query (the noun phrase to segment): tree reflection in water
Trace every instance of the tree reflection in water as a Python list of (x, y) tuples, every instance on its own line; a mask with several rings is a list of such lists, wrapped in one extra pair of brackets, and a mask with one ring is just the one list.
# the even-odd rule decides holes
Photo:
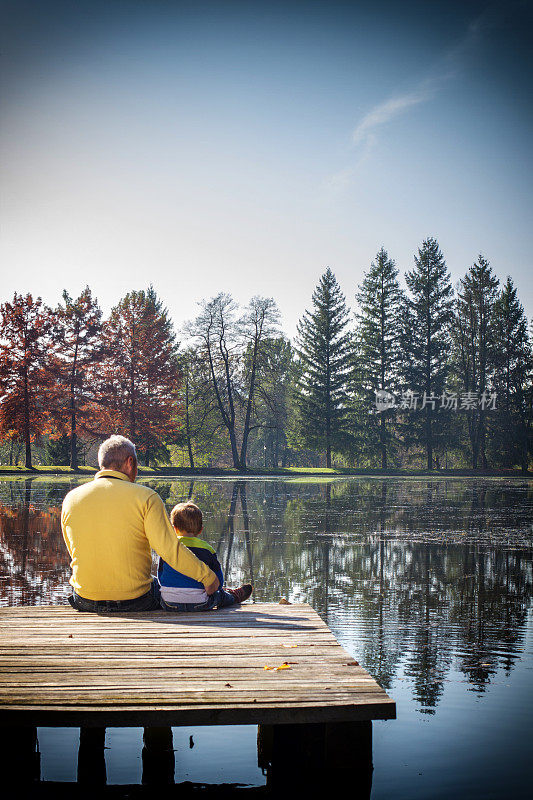
[[(218, 550), (230, 586), (252, 580), (257, 601), (278, 601), (281, 597), (308, 602), (322, 615), (337, 636), (386, 689), (401, 676), (410, 682), (414, 699), (423, 713), (434, 713), (450, 675), (464, 680), (470, 690), (482, 694), (499, 669), (508, 675), (523, 651), (526, 621), (532, 592), (531, 484), (526, 481), (448, 479), (432, 480), (366, 478), (322, 480), (145, 480), (160, 493), (169, 509), (177, 502), (192, 498), (204, 511), (205, 535)], [(29, 479), (0, 481), (1, 567), (0, 602), (13, 605), (59, 602), (68, 590), (68, 559), (60, 531), (61, 499), (77, 481)]]

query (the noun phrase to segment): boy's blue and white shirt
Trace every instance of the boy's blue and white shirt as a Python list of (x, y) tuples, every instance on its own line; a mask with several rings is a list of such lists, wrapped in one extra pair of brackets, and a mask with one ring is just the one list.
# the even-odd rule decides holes
[[(208, 597), (203, 584), (176, 571), (160, 557), (158, 568), (158, 577), (161, 588), (161, 597), (165, 602), (174, 603), (191, 603), (198, 604), (206, 602)], [(190, 550), (216, 574), (222, 588), (224, 580), (222, 570), (214, 548), (207, 542), (196, 537), (188, 536), (179, 536), (180, 542)]]

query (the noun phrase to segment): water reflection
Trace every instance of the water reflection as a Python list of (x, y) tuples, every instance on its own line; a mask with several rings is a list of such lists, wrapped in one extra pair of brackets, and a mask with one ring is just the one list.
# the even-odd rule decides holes
[[(396, 679), (406, 681), (421, 713), (434, 714), (447, 682), (464, 680), (466, 688), (482, 696), (499, 671), (508, 676), (524, 650), (524, 638), (532, 588), (532, 485), (529, 481), (373, 479), (319, 481), (279, 480), (145, 480), (160, 493), (169, 509), (182, 499), (194, 499), (205, 513), (205, 535), (217, 549), (230, 585), (253, 580), (256, 600), (277, 601), (282, 597), (310, 603), (326, 620), (339, 639), (387, 690)], [(13, 605), (59, 602), (67, 591), (68, 561), (60, 530), (61, 499), (78, 481), (34, 479), (0, 481), (1, 565), (0, 603)]]

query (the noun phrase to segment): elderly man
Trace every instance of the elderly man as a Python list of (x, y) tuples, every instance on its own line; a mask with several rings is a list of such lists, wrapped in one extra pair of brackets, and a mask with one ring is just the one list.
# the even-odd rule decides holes
[(68, 493), (63, 501), (61, 521), (63, 535), (71, 558), (73, 595), (68, 599), (72, 606), (81, 611), (142, 611), (159, 608), (159, 586), (157, 580), (151, 578), (151, 547), (176, 570), (203, 584), (208, 595), (215, 592), (220, 584), (216, 575), (186, 547), (182, 545), (170, 523), (163, 502), (157, 493), (150, 488), (136, 484), (137, 464), (135, 445), (123, 436), (112, 436), (100, 445), (98, 456), (100, 470), (91, 482), (78, 487)]

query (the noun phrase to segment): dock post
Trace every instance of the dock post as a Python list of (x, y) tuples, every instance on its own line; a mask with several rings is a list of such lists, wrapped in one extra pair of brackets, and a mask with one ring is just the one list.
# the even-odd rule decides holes
[(105, 741), (106, 727), (81, 727), (80, 732), (78, 757), (77, 776), (78, 783), (86, 785), (97, 786), (101, 786), (106, 784), (107, 779), (105, 759)]
[(40, 782), (40, 753), (38, 748), (37, 727), (12, 727), (0, 728), (0, 773), (3, 783), (8, 782), (10, 778), (23, 785)]
[(174, 756), (172, 728), (168, 726), (162, 727), (145, 727), (143, 735), (142, 766), (143, 764), (142, 779), (142, 785), (162, 786), (174, 784), (175, 756)]
[(295, 724), (258, 725), (258, 765), (266, 773), (268, 790), (274, 793), (291, 790), (300, 791), (309, 790), (317, 786), (317, 778), (321, 777), (324, 768), (326, 725), (321, 723)]
[(369, 800), (372, 781), (372, 727), (370, 721), (359, 722), (263, 725), (258, 725), (258, 766), (266, 773), (268, 790), (275, 794), (282, 791), (296, 790), (300, 792), (318, 788), (339, 791), (348, 789), (352, 800)]
[(327, 771), (333, 775), (335, 784), (339, 789), (351, 787), (350, 796), (355, 800), (369, 800), (371, 792), (373, 768), (372, 757), (372, 721), (360, 721), (358, 722), (346, 722), (328, 723), (326, 727), (325, 750), (325, 762)]

